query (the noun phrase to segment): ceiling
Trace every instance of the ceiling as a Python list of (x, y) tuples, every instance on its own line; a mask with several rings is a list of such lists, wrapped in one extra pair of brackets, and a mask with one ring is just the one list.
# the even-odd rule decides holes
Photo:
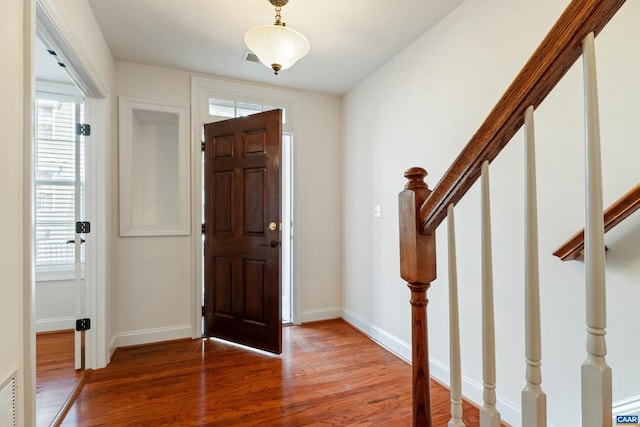
[(87, 0), (115, 59), (229, 77), (318, 92), (340, 95), (348, 91), (461, 4), (465, 0), (405, 0), (398, 2), (378, 0), (291, 0), (282, 10), (283, 22), (307, 36), (311, 45), (310, 53), (291, 68), (276, 75), (262, 64), (244, 61), (247, 49), (244, 43), (244, 32), (255, 26), (274, 23), (275, 10), (268, 0)]

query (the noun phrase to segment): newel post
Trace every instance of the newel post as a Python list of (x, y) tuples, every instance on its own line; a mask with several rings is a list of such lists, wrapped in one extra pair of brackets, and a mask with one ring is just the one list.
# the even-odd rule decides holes
[(435, 234), (427, 235), (422, 235), (418, 213), (421, 206), (431, 192), (424, 180), (427, 174), (424, 169), (415, 167), (407, 170), (404, 175), (408, 180), (404, 190), (399, 195), (400, 249), (400, 269), (401, 277), (407, 281), (411, 292), (412, 320), (412, 357), (413, 379), (413, 427), (432, 427), (430, 382), (427, 331), (427, 291), (431, 283), (436, 277), (435, 240)]

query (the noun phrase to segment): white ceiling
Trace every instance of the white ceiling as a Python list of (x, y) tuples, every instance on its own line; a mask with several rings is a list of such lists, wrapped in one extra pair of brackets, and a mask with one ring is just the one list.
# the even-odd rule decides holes
[(282, 10), (283, 21), (306, 36), (311, 44), (310, 53), (291, 68), (275, 76), (272, 71), (261, 64), (243, 61), (246, 50), (244, 32), (255, 26), (273, 23), (275, 12), (268, 0), (88, 0), (99, 25), (115, 59), (235, 78), (338, 95), (346, 92), (438, 22), (465, 0), (410, 0), (394, 1), (372, 0), (291, 0)]

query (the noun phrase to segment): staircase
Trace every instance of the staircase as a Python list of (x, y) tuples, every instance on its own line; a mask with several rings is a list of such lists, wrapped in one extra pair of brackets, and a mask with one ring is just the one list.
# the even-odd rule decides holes
[(525, 159), (525, 301), (523, 309), (525, 318), (525, 376), (521, 402), (523, 427), (546, 426), (546, 396), (542, 386), (538, 232), (534, 119), (535, 111), (578, 59), (583, 58), (585, 133), (585, 198), (586, 224), (584, 232), (586, 323), (586, 359), (581, 368), (582, 425), (586, 427), (612, 426), (612, 372), (606, 361), (605, 257), (600, 130), (594, 40), (623, 4), (625, 0), (574, 0), (569, 5), (475, 134), (431, 191), (425, 182), (426, 171), (418, 166), (405, 171), (406, 185), (399, 197), (400, 243), (400, 273), (411, 291), (413, 387), (413, 426), (432, 426), (431, 411), (427, 311), (427, 291), (436, 277), (436, 232), (446, 217), (448, 242), (451, 417), (448, 427), (464, 426), (461, 415), (461, 375), (457, 286), (456, 243), (454, 212), (457, 205), (479, 178), (481, 191), (482, 331), (483, 404), (480, 414), (480, 427), (498, 427), (502, 419), (496, 405), (496, 373), (491, 216), (489, 170), (492, 162), (520, 129), (524, 127)]

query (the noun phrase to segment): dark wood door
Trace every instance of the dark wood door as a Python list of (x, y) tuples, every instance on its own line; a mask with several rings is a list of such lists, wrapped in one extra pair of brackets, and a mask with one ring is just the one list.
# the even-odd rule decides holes
[(240, 118), (205, 124), (205, 229), (204, 262), (205, 294), (205, 335), (220, 338), (276, 353), (281, 353), (282, 341), (282, 323), (280, 269), (281, 246), (280, 241), (281, 190), (280, 163), (282, 122), (280, 109)]

